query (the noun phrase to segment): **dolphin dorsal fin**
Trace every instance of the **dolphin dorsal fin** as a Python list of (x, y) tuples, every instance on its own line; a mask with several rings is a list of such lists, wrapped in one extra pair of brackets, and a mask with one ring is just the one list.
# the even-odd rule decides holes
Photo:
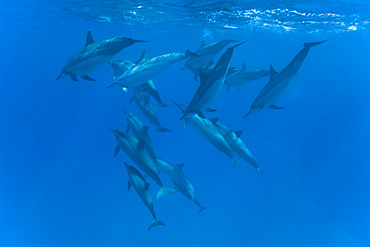
[(144, 61), (148, 60), (148, 57), (146, 49), (145, 48), (142, 52), (141, 56), (139, 60), (134, 63), (137, 64), (138, 64)]
[(219, 119), (220, 118), (211, 118), (213, 119), (209, 119), (212, 124), (215, 125), (216, 125)]
[(239, 139), (240, 137), (243, 133), (243, 131), (234, 131), (235, 134)]
[(205, 46), (206, 46), (206, 44), (204, 40), (205, 39), (202, 39), (200, 47), (201, 48)]
[(275, 76), (278, 72), (277, 73), (271, 64), (270, 66), (270, 81), (274, 76), (275, 78)]
[(93, 43), (94, 43), (94, 41), (92, 37), (91, 31), (89, 30), (87, 34), (85, 47)]
[(242, 66), (241, 70), (246, 70), (246, 62), (244, 62)]
[(149, 189), (150, 185), (148, 182), (145, 182), (145, 191), (147, 191)]
[(173, 168), (174, 167), (177, 169), (182, 170), (182, 169), (184, 165), (183, 163), (179, 164), (173, 164)]

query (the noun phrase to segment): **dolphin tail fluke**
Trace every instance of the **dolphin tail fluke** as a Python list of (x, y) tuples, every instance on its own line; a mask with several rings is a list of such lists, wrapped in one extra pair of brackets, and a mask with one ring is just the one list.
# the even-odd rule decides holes
[(265, 169), (257, 168), (257, 172), (258, 171), (260, 175), (263, 175), (265, 171)]
[(156, 199), (158, 200), (163, 197), (169, 194), (177, 192), (179, 190), (168, 188), (162, 187), (158, 193), (157, 192)]
[(165, 226), (166, 226), (164, 222), (160, 221), (161, 220), (154, 219), (150, 225), (149, 224), (148, 231), (149, 231), (153, 228), (157, 226), (162, 226), (160, 225)]
[(174, 105), (163, 103), (164, 102), (160, 102), (160, 104), (159, 102), (155, 109), (156, 111), (162, 108), (167, 107), (171, 107)]
[(154, 131), (157, 132), (173, 132), (173, 131), (167, 128), (163, 127), (159, 127)]
[(307, 48), (311, 48), (311, 47), (319, 45), (327, 41), (328, 39), (327, 40), (315, 42), (308, 43), (304, 43), (304, 47)]
[(207, 209), (207, 208), (203, 206), (202, 205), (198, 211), (198, 215), (199, 214), (204, 210)]

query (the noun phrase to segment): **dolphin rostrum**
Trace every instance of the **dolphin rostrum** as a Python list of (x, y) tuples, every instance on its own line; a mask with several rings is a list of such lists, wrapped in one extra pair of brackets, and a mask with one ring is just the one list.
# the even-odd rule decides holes
[[(133, 186), (135, 190), (147, 208), (148, 208), (152, 215), (153, 219), (152, 223), (149, 225), (148, 230), (149, 231), (154, 227), (162, 225), (163, 226), (165, 226), (164, 222), (161, 221), (156, 218), (156, 214), (154, 210), (154, 207), (153, 202), (149, 188), (150, 185), (146, 181), (144, 177), (137, 169), (132, 166), (128, 165), (125, 161), (124, 165), (125, 164), (128, 174), (129, 178), (129, 184)], [(127, 189), (130, 189), (130, 185), (129, 188)]]
[(175, 190), (168, 188), (164, 187), (161, 180), (155, 162), (151, 157), (144, 149), (145, 141), (139, 141), (134, 137), (128, 134), (123, 131), (116, 129), (111, 129), (116, 139), (118, 144), (115, 150), (115, 157), (119, 151), (123, 150), (129, 158), (131, 158), (139, 168), (143, 170), (146, 174), (154, 180), (161, 189), (157, 194), (157, 198), (159, 198), (170, 193), (176, 192)]
[(200, 117), (204, 117), (202, 111), (207, 109), (213, 102), (217, 97), (221, 89), (225, 79), (228, 72), (229, 64), (231, 58), (233, 54), (234, 49), (238, 46), (242, 45), (245, 42), (243, 42), (228, 48), (226, 52), (222, 55), (216, 65), (212, 69), (206, 77), (200, 73), (200, 85), (197, 90), (190, 103), (185, 111), (183, 116), (180, 120), (186, 117), (190, 113), (197, 113)]
[(246, 117), (250, 114), (254, 112), (258, 111), (264, 108), (277, 109), (283, 109), (283, 107), (272, 105), (273, 102), (279, 98), (282, 94), (288, 87), (298, 72), (302, 64), (309, 52), (311, 47), (321, 44), (328, 40), (323, 41), (308, 43), (304, 43), (304, 47), (281, 72), (276, 72), (272, 66), (270, 66), (270, 78), (268, 83), (264, 87), (255, 99), (252, 104), (248, 113), (243, 117)]
[(72, 80), (77, 81), (77, 76), (89, 81), (96, 81), (87, 75), (101, 66), (106, 63), (115, 55), (123, 49), (132, 45), (138, 42), (145, 42), (147, 41), (137, 40), (121, 36), (105, 40), (99, 41), (94, 41), (92, 37), (91, 31), (88, 31), (86, 39), (85, 47), (71, 57), (63, 67), (59, 76), (54, 80), (58, 80), (64, 76), (62, 75), (68, 75)]
[(161, 159), (157, 159), (157, 165), (158, 169), (168, 175), (172, 181), (175, 186), (175, 188), (181, 192), (184, 196), (192, 201), (200, 207), (198, 213), (202, 212), (207, 207), (202, 206), (196, 198), (195, 199), (194, 193), (194, 189), (192, 185), (182, 170), (184, 164), (172, 164), (166, 161)]

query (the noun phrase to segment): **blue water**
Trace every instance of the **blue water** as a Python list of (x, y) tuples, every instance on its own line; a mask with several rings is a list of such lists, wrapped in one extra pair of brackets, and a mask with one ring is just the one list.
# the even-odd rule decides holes
[[(116, 3), (112, 1), (50, 1), (34, 0), (13, 2), (8, 0), (0, 4), (1, 59), (0, 79), (0, 246), (8, 247), (93, 246), (193, 246), (284, 246), (363, 247), (370, 246), (369, 145), (370, 129), (369, 64), (370, 54), (369, 5), (364, 1), (328, 1), (324, 2), (270, 1), (247, 2), (241, 1), (171, 1), (160, 2), (148, 1)], [(209, 117), (217, 117), (231, 129), (244, 131), (242, 138), (265, 172), (261, 177), (245, 160), (233, 168), (229, 157), (217, 150), (189, 126), (184, 130), (178, 109), (171, 107), (158, 110), (158, 116), (164, 126), (172, 129), (174, 133), (157, 133), (134, 104), (129, 104), (131, 92), (126, 94), (117, 88), (104, 89), (113, 82), (113, 72), (108, 64), (90, 74), (97, 82), (64, 80), (54, 81), (66, 61), (84, 46), (87, 30), (91, 30), (96, 41), (122, 35), (151, 42), (136, 44), (121, 51), (115, 58), (136, 61), (144, 48), (151, 58), (166, 53), (197, 49), (203, 39), (208, 43), (227, 38), (248, 42), (236, 49), (231, 61), (232, 66), (240, 67), (244, 61), (249, 69), (268, 69), (271, 63), (277, 71), (282, 70), (303, 47), (302, 43), (330, 39), (326, 43), (312, 48), (292, 84), (276, 104), (284, 106), (284, 110), (264, 109), (243, 119), (257, 94), (268, 81), (266, 77), (229, 92), (224, 88), (212, 106), (217, 112), (205, 114)], [(113, 155), (116, 142), (108, 127), (125, 129), (127, 124), (122, 109), (130, 110), (147, 124), (158, 156), (174, 163), (185, 163), (184, 171), (194, 185), (196, 198), (208, 209), (197, 215), (198, 207), (179, 193), (153, 201), (158, 218), (166, 223), (167, 227), (157, 227), (148, 232), (147, 228), (152, 220), (150, 213), (134, 191), (127, 192), (127, 174), (122, 162), (134, 163), (121, 152), (115, 160)], [(185, 62), (178, 62), (153, 78), (164, 102), (188, 104), (198, 86), (189, 70), (181, 70)], [(159, 188), (147, 177), (153, 195)], [(162, 175), (165, 186), (172, 187), (171, 181)]]

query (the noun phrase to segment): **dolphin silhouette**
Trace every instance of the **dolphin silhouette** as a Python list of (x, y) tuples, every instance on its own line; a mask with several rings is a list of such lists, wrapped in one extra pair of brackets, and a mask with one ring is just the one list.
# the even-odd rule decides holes
[(88, 31), (86, 39), (85, 47), (71, 57), (63, 67), (59, 76), (54, 81), (61, 79), (64, 75), (68, 75), (74, 81), (78, 81), (77, 76), (89, 81), (96, 81), (87, 75), (101, 66), (106, 63), (115, 55), (123, 49), (132, 45), (138, 42), (146, 42), (148, 41), (137, 40), (121, 36), (105, 40), (99, 41), (94, 41), (92, 37), (91, 31)]
[(298, 72), (302, 64), (309, 52), (311, 47), (321, 44), (328, 40), (323, 41), (308, 43), (304, 43), (304, 47), (281, 72), (276, 72), (272, 66), (270, 66), (270, 78), (268, 83), (264, 87), (255, 99), (252, 104), (248, 113), (244, 117), (246, 117), (252, 113), (260, 110), (264, 108), (277, 109), (282, 109), (284, 108), (271, 104), (276, 100), (277, 100), (288, 87)]
[(154, 207), (153, 202), (149, 188), (150, 185), (146, 181), (144, 177), (137, 169), (132, 166), (128, 165), (125, 161), (125, 166), (127, 170), (129, 178), (129, 185), (128, 189), (130, 189), (131, 185), (132, 185), (146, 207), (148, 208), (152, 215), (153, 219), (152, 223), (149, 225), (148, 230), (149, 231), (154, 227), (162, 225), (163, 226), (165, 226), (165, 223), (161, 221), (156, 218), (156, 214), (154, 210)]

